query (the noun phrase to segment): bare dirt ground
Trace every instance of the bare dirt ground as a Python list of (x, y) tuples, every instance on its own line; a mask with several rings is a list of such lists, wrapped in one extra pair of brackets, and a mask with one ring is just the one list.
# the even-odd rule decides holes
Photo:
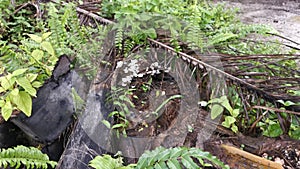
[(276, 29), (281, 35), (290, 39), (298, 43), (291, 43), (285, 40), (283, 42), (294, 46), (300, 49), (300, 0), (218, 0), (215, 2), (223, 2), (229, 7), (235, 7), (240, 9), (238, 14), (242, 21), (246, 23), (253, 23), (264, 24), (269, 25)]

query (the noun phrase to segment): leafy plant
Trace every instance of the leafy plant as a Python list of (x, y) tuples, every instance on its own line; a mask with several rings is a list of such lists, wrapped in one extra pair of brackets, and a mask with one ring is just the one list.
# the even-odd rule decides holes
[[(18, 111), (22, 111), (25, 115), (30, 116), (32, 107), (32, 97), (36, 97), (37, 90), (43, 83), (45, 79), (51, 76), (54, 65), (58, 59), (55, 54), (55, 52), (50, 42), (45, 40), (50, 36), (51, 32), (47, 32), (40, 36), (29, 34), (28, 35), (34, 42), (27, 46), (25, 42), (23, 48), (26, 53), (22, 53), (22, 59), (25, 63), (21, 68), (17, 69), (12, 72), (6, 72), (5, 67), (9, 66), (9, 63), (1, 63), (5, 65), (0, 73), (2, 75), (0, 78), (0, 102), (1, 114), (4, 120), (8, 120), (12, 114), (14, 110)], [(34, 43), (36, 43), (33, 49), (29, 46)]]
[(9, 167), (13, 167), (17, 169), (21, 167), (21, 165), (23, 165), (27, 168), (40, 168), (47, 169), (49, 164), (53, 169), (55, 167), (57, 163), (53, 161), (50, 161), (48, 156), (47, 155), (42, 153), (39, 149), (32, 147), (18, 146), (13, 148), (3, 149), (0, 152), (0, 167), (4, 167), (5, 168)]
[[(140, 157), (136, 168), (139, 169), (150, 168), (148, 169), (155, 168), (166, 168), (179, 169), (184, 167), (189, 168), (200, 168), (206, 166), (216, 165), (224, 169), (229, 168), (229, 167), (225, 165), (218, 159), (214, 156), (207, 152), (202, 151), (201, 149), (193, 148), (179, 147), (171, 148), (167, 149), (163, 147), (159, 147), (152, 151), (147, 151)], [(210, 163), (205, 162), (204, 160), (206, 160), (212, 163), (210, 164)]]
[(111, 93), (107, 100), (108, 103), (112, 103), (116, 108), (115, 107), (116, 110), (112, 112), (107, 116), (110, 117), (114, 117), (112, 118), (116, 119), (116, 123), (113, 125), (111, 125), (109, 121), (105, 120), (102, 121), (106, 126), (107, 127), (111, 129), (117, 129), (117, 137), (118, 135), (118, 138), (121, 131), (125, 137), (126, 135), (126, 128), (128, 127), (129, 123), (127, 116), (131, 114), (130, 110), (128, 109), (131, 107), (135, 107), (131, 100), (130, 100), (128, 96), (134, 94), (131, 92), (135, 90), (133, 89), (128, 89), (112, 87)]
[[(125, 47), (123, 40), (129, 37), (137, 44), (143, 44), (146, 37), (157, 38), (157, 29), (169, 30), (172, 38), (171, 43), (179, 52), (179, 46), (175, 44), (179, 40), (186, 42), (191, 49), (199, 49), (203, 52), (208, 51), (213, 51), (225, 53), (236, 54), (243, 53), (247, 54), (260, 53), (278, 53), (279, 51), (278, 45), (270, 43), (257, 43), (255, 44), (250, 41), (241, 40), (249, 35), (256, 34), (263, 36), (267, 36), (267, 33), (276, 33), (275, 29), (262, 25), (247, 25), (240, 22), (235, 15), (237, 11), (236, 9), (224, 9), (224, 4), (210, 5), (206, 2), (190, 1), (179, 0), (173, 1), (168, 0), (158, 1), (136, 0), (125, 0), (127, 1), (116, 0), (110, 1), (106, 0), (102, 2), (101, 15), (118, 20), (117, 29), (116, 43), (119, 48), (122, 43)], [(120, 39), (120, 35), (123, 34), (124, 39)]]
[(118, 158), (113, 158), (109, 155), (105, 154), (101, 156), (97, 156), (92, 160), (90, 161), (89, 166), (90, 166), (96, 169), (134, 169), (135, 164), (131, 164), (127, 166), (124, 166), (123, 163), (123, 158), (120, 156), (116, 157)]
[[(263, 135), (270, 137), (277, 137), (283, 134), (283, 132), (279, 122), (279, 120), (276, 113), (275, 112), (270, 110), (265, 112), (264, 115), (268, 114), (267, 118), (259, 122), (258, 125), (263, 132)], [(296, 139), (300, 139), (300, 133), (299, 131), (300, 127), (298, 119), (299, 118), (295, 115), (288, 115), (288, 114), (284, 112), (285, 108), (283, 107), (288, 107), (291, 106), (295, 105), (299, 105), (300, 103), (295, 103), (291, 101), (287, 101), (279, 100), (276, 102), (281, 103), (282, 107), (280, 109), (284, 110), (280, 113), (283, 119), (284, 118), (289, 118), (289, 120), (291, 123), (288, 133), (292, 138)]]
[(108, 155), (99, 156), (95, 157), (91, 162), (90, 160), (90, 166), (96, 169), (159, 169), (157, 168), (164, 169), (176, 169), (187, 168), (191, 169), (205, 167), (211, 167), (212, 165), (220, 167), (223, 169), (229, 169), (229, 166), (226, 165), (214, 156), (212, 156), (209, 152), (205, 152), (200, 149), (194, 148), (181, 147), (169, 148), (167, 149), (163, 147), (158, 147), (154, 150), (144, 152), (136, 164), (131, 164), (124, 167), (122, 157), (119, 157), (115, 159)]
[[(0, 102), (1, 116), (7, 121), (12, 114), (17, 114), (20, 110), (28, 116), (31, 116), (32, 97), (36, 97), (37, 90), (52, 74), (53, 69), (59, 56), (63, 54), (75, 54), (81, 45), (87, 44), (88, 38), (94, 31), (86, 31), (90, 28), (80, 26), (78, 20), (74, 4), (70, 3), (59, 7), (53, 3), (49, 3), (41, 4), (41, 7), (49, 10), (45, 14), (48, 19), (43, 22), (43, 20), (39, 20), (37, 25), (32, 17), (18, 17), (22, 12), (31, 11), (24, 7), (16, 14), (6, 9), (14, 9), (9, 0), (4, 0), (4, 3), (0, 5), (0, 15), (6, 16), (1, 18), (0, 27), (1, 34), (0, 49), (0, 63), (1, 67), (0, 76)], [(82, 58), (91, 53), (87, 52), (78, 52), (78, 60), (82, 63)], [(22, 28), (18, 29), (19, 22), (13, 23), (20, 20), (26, 25), (26, 30)], [(16, 37), (10, 35), (18, 35)]]
[(235, 125), (236, 119), (238, 116), (240, 112), (239, 113), (239, 109), (233, 109), (228, 100), (227, 96), (223, 96), (219, 98), (214, 98), (208, 101), (208, 106), (210, 107), (211, 111), (211, 118), (214, 119), (221, 115), (223, 113), (224, 109), (224, 108), (228, 111), (230, 115), (225, 116), (225, 119), (222, 123), (223, 126), (229, 128), (233, 131), (236, 132), (238, 131), (238, 127)]

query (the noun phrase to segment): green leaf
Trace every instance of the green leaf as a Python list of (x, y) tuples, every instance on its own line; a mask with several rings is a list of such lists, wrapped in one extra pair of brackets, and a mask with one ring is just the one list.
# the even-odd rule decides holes
[(36, 97), (36, 91), (32, 86), (30, 82), (27, 78), (23, 77), (21, 77), (16, 80), (18, 85), (19, 85), (24, 88), (26, 92), (30, 94), (32, 96)]
[(155, 164), (154, 168), (157, 169), (166, 169), (167, 167), (166, 163), (164, 161), (160, 161), (160, 162)]
[(177, 158), (181, 155), (184, 150), (181, 148), (175, 147), (171, 150), (170, 157), (171, 158)]
[(50, 42), (42, 42), (41, 45), (43, 49), (47, 51), (50, 55), (55, 56), (55, 52)]
[(231, 128), (231, 129), (235, 134), (238, 130), (238, 128), (234, 123)]
[(264, 135), (271, 137), (277, 137), (281, 135), (282, 133), (283, 135), (283, 132), (281, 128), (279, 123), (274, 123), (276, 124), (272, 124), (268, 126), (267, 130), (264, 131), (263, 134)]
[(31, 39), (38, 43), (41, 43), (42, 42), (42, 38), (39, 36), (32, 34), (27, 34)]
[(118, 123), (120, 124), (116, 124), (111, 127), (113, 129), (126, 127), (126, 125), (122, 123)]
[(0, 86), (0, 93), (4, 92), (5, 91), (3, 87)]
[(219, 103), (229, 111), (227, 112), (231, 112), (230, 113), (234, 110), (233, 109), (230, 104), (229, 101), (226, 96), (224, 98), (222, 95), (221, 99), (221, 103)]
[(111, 128), (111, 126), (110, 122), (106, 120), (102, 120), (102, 122), (107, 128)]
[(279, 100), (276, 102), (278, 102), (282, 104), (287, 107), (290, 106), (295, 105), (297, 104), (291, 101), (287, 101)]
[(23, 69), (19, 69), (15, 70), (12, 74), (13, 77), (16, 76), (23, 74), (29, 69), (25, 68)]
[(20, 168), (21, 164), (23, 164), (22, 168), (30, 169), (35, 168), (47, 168), (48, 165), (54, 168), (57, 163), (58, 162), (50, 161), (48, 155), (44, 154), (38, 149), (34, 147), (27, 147), (19, 145), (19, 146), (12, 148), (5, 149), (1, 149), (0, 154), (0, 167), (3, 168), (7, 168), (8, 166), (11, 168), (16, 168), (16, 169)]
[(230, 32), (231, 33), (221, 33), (217, 34), (213, 37), (212, 38), (211, 42), (210, 43), (211, 45), (218, 44), (218, 43), (226, 41), (233, 38), (237, 37), (237, 35)]
[(231, 124), (232, 124), (237, 120), (233, 117), (231, 116), (227, 116), (226, 115), (225, 120), (222, 124), (224, 127), (230, 128)]
[(10, 93), (13, 97), (18, 95), (19, 91), (19, 90), (20, 89), (17, 88), (13, 89)]
[(31, 55), (36, 61), (40, 61), (44, 56), (44, 52), (42, 50), (36, 49), (32, 51), (34, 52), (31, 53)]
[(106, 155), (102, 156), (97, 156), (91, 161), (90, 162), (89, 166), (90, 166), (96, 169), (114, 169), (114, 165), (106, 156)]
[(170, 169), (181, 169), (181, 166), (179, 162), (175, 159), (171, 159), (167, 161), (167, 164)]
[(213, 104), (211, 110), (211, 119), (215, 119), (216, 118), (223, 113), (224, 109), (223, 106), (222, 106), (218, 104)]
[(148, 36), (149, 37), (153, 39), (155, 39), (157, 35), (155, 29), (154, 28), (150, 28), (150, 29), (145, 30), (145, 32)]
[(0, 107), (3, 107), (5, 105), (5, 101), (4, 100), (0, 100)]
[(6, 122), (10, 117), (12, 113), (13, 109), (13, 108), (10, 101), (6, 101), (6, 102), (2, 108), (1, 111), (2, 116)]
[(32, 82), (37, 78), (38, 74), (37, 74), (30, 73), (26, 75), (26, 78), (31, 82)]
[(210, 100), (209, 99), (208, 104), (216, 103), (220, 103), (221, 102), (220, 98), (214, 98)]
[(38, 81), (34, 81), (32, 84), (32, 85), (34, 88), (38, 88), (42, 86), (43, 84), (42, 83)]
[(197, 164), (193, 161), (191, 157), (187, 155), (188, 156), (182, 156), (182, 163), (186, 168), (190, 169), (194, 169), (199, 168)]
[(160, 156), (157, 157), (159, 161), (165, 161), (170, 158), (170, 153), (168, 149), (165, 150), (158, 155)]
[(52, 33), (53, 32), (47, 32), (43, 34), (42, 35), (42, 39), (44, 40), (48, 38)]
[(143, 156), (140, 158), (139, 159), (137, 165), (137, 169), (141, 169), (146, 168), (146, 167), (148, 163), (148, 159)]
[(29, 117), (30, 115), (31, 117), (32, 105), (32, 99), (30, 95), (24, 91), (20, 91), (18, 95), (13, 99), (14, 103), (18, 106), (16, 107), (21, 110), (25, 115)]
[(9, 89), (15, 84), (16, 79), (14, 76), (13, 78), (11, 74), (10, 74), (8, 75), (7, 75), (3, 77), (0, 78), (1, 83), (1, 87), (2, 86), (4, 90), (8, 90)]
[(234, 109), (231, 113), (231, 114), (233, 117), (237, 117), (239, 114), (239, 109)]

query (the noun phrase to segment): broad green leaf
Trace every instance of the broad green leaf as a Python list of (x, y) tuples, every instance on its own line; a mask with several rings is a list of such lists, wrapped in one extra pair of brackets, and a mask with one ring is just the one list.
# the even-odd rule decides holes
[(0, 93), (4, 92), (6, 90), (4, 88), (0, 86)]
[(231, 116), (227, 116), (226, 115), (225, 120), (222, 124), (224, 127), (230, 128), (231, 124), (232, 124), (237, 120), (233, 117)]
[(231, 128), (231, 129), (235, 134), (238, 130), (238, 128), (234, 123)]
[(223, 106), (222, 106), (218, 104), (213, 104), (211, 110), (211, 119), (215, 119), (216, 118), (223, 113), (224, 109)]
[(214, 98), (210, 100), (209, 99), (208, 104), (215, 103), (220, 103), (221, 102), (220, 98)]
[(219, 103), (229, 111), (227, 112), (231, 112), (230, 113), (234, 110), (233, 109), (230, 104), (229, 101), (226, 96), (224, 98), (222, 95), (221, 99), (221, 103)]
[(32, 34), (27, 34), (31, 39), (38, 43), (41, 43), (42, 42), (42, 38), (39, 36)]
[(31, 55), (35, 60), (40, 61), (44, 56), (44, 52), (42, 50), (36, 49), (32, 51), (34, 52), (31, 53)]
[(32, 82), (37, 78), (38, 74), (37, 74), (30, 73), (26, 75), (26, 78), (31, 82)]
[(5, 101), (4, 100), (0, 100), (0, 107), (3, 107), (5, 105)]
[(3, 77), (1, 77), (0, 81), (1, 79), (1, 86), (2, 86), (4, 90), (8, 90), (9, 89), (15, 84), (16, 79), (14, 76), (13, 78), (11, 74), (7, 75)]
[(112, 161), (107, 158), (105, 154), (104, 156), (97, 156), (91, 161), (90, 162), (89, 166), (90, 166), (96, 169), (114, 169), (115, 167)]
[(10, 94), (13, 96), (13, 97), (18, 95), (19, 94), (19, 90), (20, 89), (16, 88), (12, 90)]
[(41, 45), (43, 49), (47, 51), (50, 55), (55, 56), (55, 53), (53, 48), (50, 42), (42, 42)]
[(283, 104), (288, 107), (289, 106), (295, 105), (297, 104), (291, 101), (287, 101)]
[(279, 123), (274, 123), (276, 124), (272, 124), (268, 126), (267, 130), (264, 131), (263, 134), (264, 135), (271, 137), (277, 137), (281, 135), (282, 133), (283, 135), (283, 132), (281, 128)]
[(300, 127), (295, 128), (297, 129), (291, 130), (289, 131), (289, 135), (294, 139), (300, 140)]
[(10, 101), (6, 101), (6, 102), (2, 108), (1, 111), (2, 116), (6, 122), (10, 117), (12, 113), (13, 109), (13, 108)]
[(44, 67), (47, 74), (47, 75), (51, 76), (52, 75), (52, 71), (54, 68), (54, 66), (46, 66)]
[(27, 78), (23, 77), (21, 77), (16, 80), (18, 85), (19, 85), (24, 88), (26, 92), (30, 94), (32, 96), (36, 97), (36, 91), (32, 86), (30, 82)]
[(13, 77), (16, 76), (23, 74), (29, 69), (25, 68), (23, 69), (19, 69), (15, 70), (12, 74)]
[(30, 115), (31, 117), (32, 105), (32, 99), (30, 95), (24, 91), (20, 91), (18, 95), (14, 98), (14, 102), (17, 106), (17, 108), (21, 110), (25, 115), (29, 117)]
[(224, 102), (224, 101), (228, 100), (226, 95), (224, 95), (220, 97), (220, 102)]
[(34, 81), (32, 84), (32, 85), (34, 88), (38, 88), (42, 86), (43, 84), (42, 83), (38, 81)]
[(232, 113), (230, 114), (234, 117), (237, 117), (239, 114), (239, 109), (233, 109)]
[(51, 56), (49, 59), (50, 63), (54, 65), (55, 65), (55, 64), (59, 59), (55, 56)]
[(53, 32), (47, 32), (43, 34), (42, 35), (42, 39), (44, 40), (48, 38), (52, 33)]

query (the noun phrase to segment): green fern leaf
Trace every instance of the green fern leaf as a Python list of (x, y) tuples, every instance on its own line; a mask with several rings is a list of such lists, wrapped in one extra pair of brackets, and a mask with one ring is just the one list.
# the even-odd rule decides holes
[(38, 168), (47, 169), (49, 164), (53, 169), (56, 165), (57, 163), (58, 162), (50, 161), (48, 156), (47, 155), (42, 153), (39, 149), (32, 147), (18, 146), (13, 148), (3, 149), (0, 152), (0, 167), (2, 167), (7, 168), (8, 166), (13, 167), (17, 169), (23, 164), (26, 168), (34, 168), (34, 167)]
[[(159, 147), (154, 150), (150, 151), (147, 151), (140, 157), (136, 167), (136, 169), (143, 169), (147, 168), (154, 169), (166, 168), (175, 169), (187, 168), (192, 169), (196, 169), (201, 168), (201, 167), (210, 165), (209, 163), (205, 163), (204, 164), (203, 159), (205, 159), (209, 161), (214, 165), (221, 167), (223, 169), (228, 169), (229, 167), (222, 162), (216, 157), (211, 155), (209, 152), (205, 152), (200, 149), (194, 148), (179, 147), (171, 148), (167, 149), (162, 147)], [(197, 164), (194, 160), (195, 159), (199, 160), (200, 165)]]

